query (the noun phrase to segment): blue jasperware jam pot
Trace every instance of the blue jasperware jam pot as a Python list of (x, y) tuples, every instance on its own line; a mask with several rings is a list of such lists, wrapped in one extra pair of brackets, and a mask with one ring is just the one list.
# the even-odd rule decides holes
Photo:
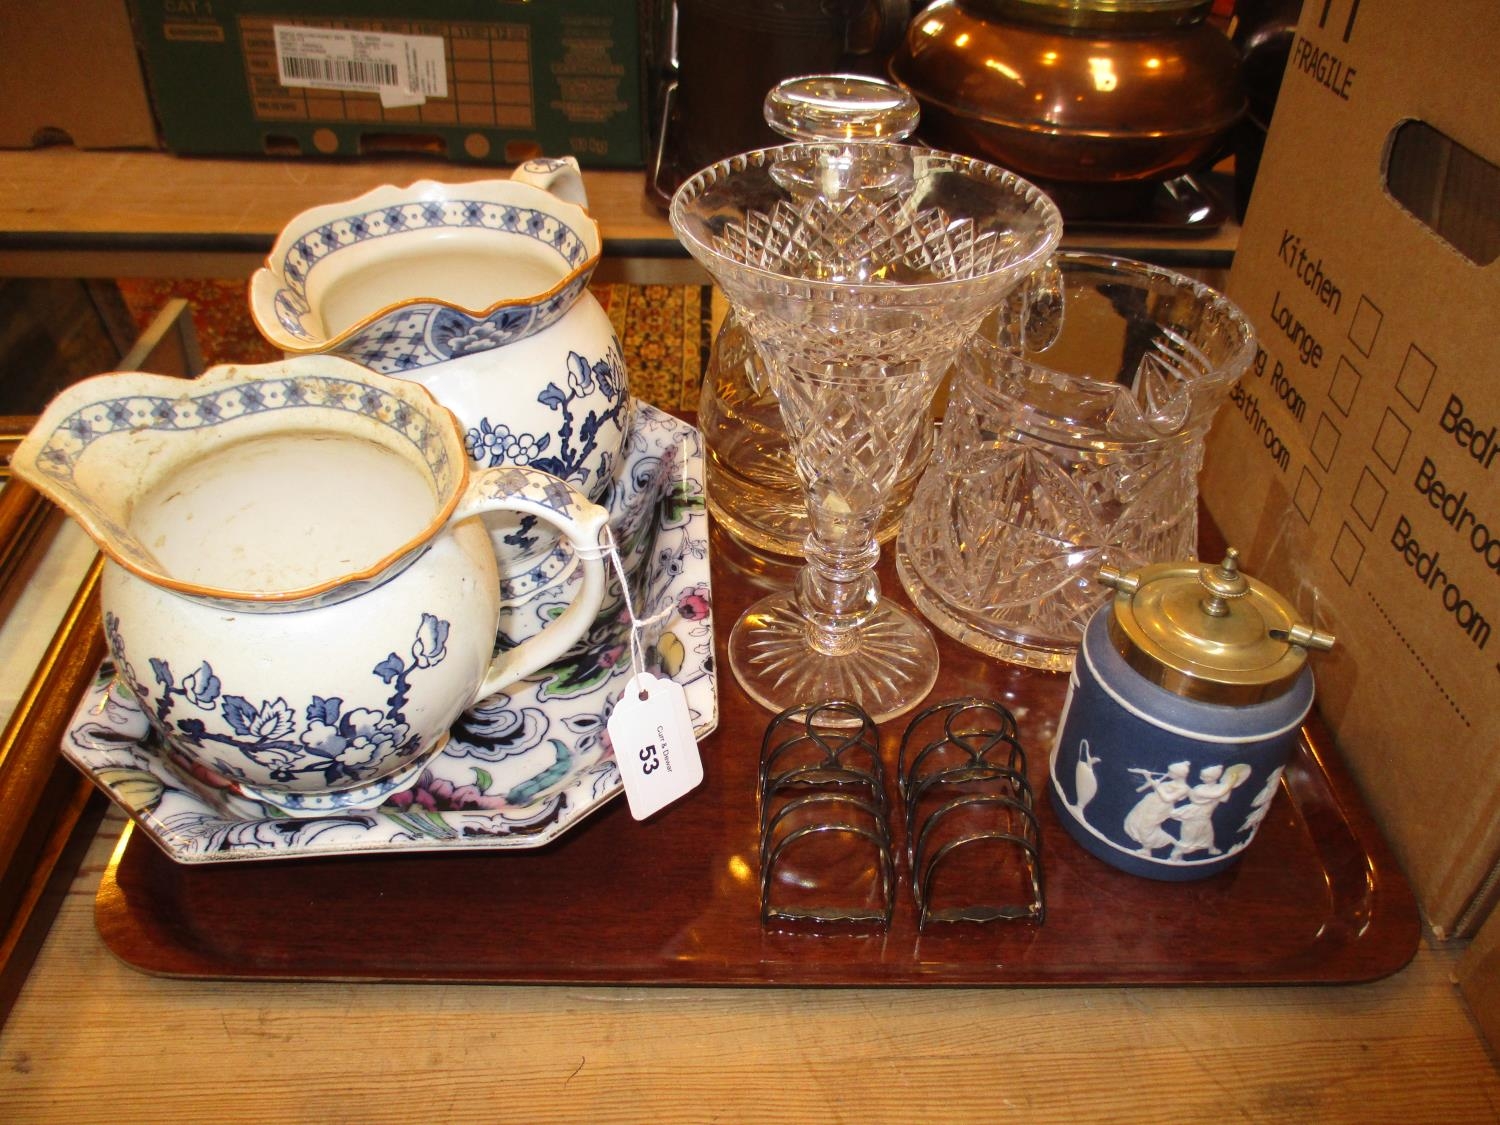
[(1308, 649), (1329, 650), (1335, 638), (1298, 622), (1290, 606), (1274, 591), (1241, 573), (1232, 547), (1221, 564), (1178, 563), (1153, 565), (1129, 575), (1104, 567), (1099, 578), (1117, 593), (1089, 622), (1072, 675), (1051, 763), (1051, 792), (1059, 817), (1075, 840), (1096, 857), (1133, 874), (1172, 882), (1204, 878), (1234, 864), (1266, 816), (1314, 695), (1312, 675), (1304, 660)]

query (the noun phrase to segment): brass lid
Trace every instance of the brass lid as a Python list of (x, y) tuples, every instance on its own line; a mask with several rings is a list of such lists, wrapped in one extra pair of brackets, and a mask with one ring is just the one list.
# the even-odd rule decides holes
[(1100, 582), (1116, 590), (1109, 622), (1110, 641), (1123, 658), (1138, 674), (1171, 692), (1192, 699), (1222, 704), (1248, 705), (1279, 696), (1289, 689), (1302, 669), (1308, 648), (1329, 650), (1336, 638), (1298, 622), (1291, 606), (1277, 592), (1239, 571), (1238, 552), (1231, 547), (1220, 565), (1191, 562), (1150, 565), (1128, 575), (1108, 567), (1100, 569)]

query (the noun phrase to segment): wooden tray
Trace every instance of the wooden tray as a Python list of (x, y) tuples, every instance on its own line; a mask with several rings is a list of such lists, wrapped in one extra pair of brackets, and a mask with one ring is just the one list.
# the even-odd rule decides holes
[[(1413, 895), (1319, 721), (1310, 722), (1272, 811), (1237, 868), (1199, 883), (1167, 884), (1131, 877), (1091, 857), (1069, 839), (1046, 798), (1047, 753), (1063, 701), (1066, 677), (1009, 667), (944, 638), (941, 676), (932, 700), (972, 694), (998, 699), (1017, 713), (1036, 791), (1047, 889), (1047, 922), (937, 923), (919, 935), (908, 876), (898, 858), (897, 909), (885, 934), (766, 932), (760, 926), (755, 785), (760, 740), (770, 715), (744, 697), (722, 661), (723, 643), (740, 610), (779, 577), (716, 535), (712, 540), (721, 708), (719, 729), (702, 744), (707, 777), (701, 789), (647, 822), (633, 821), (622, 799), (544, 849), (519, 853), (408, 854), (203, 866), (179, 866), (141, 836), (127, 839), (106, 872), (96, 902), (97, 925), (107, 945), (128, 964), (154, 974), (223, 978), (737, 985), (1019, 985), (1354, 982), (1375, 979), (1402, 968), (1415, 952), (1420, 928)], [(892, 778), (904, 719), (880, 731)], [(881, 562), (884, 590), (904, 598), (887, 561)], [(898, 802), (893, 802), (898, 853), (904, 838)]]

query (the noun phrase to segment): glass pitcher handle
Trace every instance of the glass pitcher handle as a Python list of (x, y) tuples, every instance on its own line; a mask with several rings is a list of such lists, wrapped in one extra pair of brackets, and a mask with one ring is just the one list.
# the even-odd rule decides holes
[(1049, 349), (1061, 335), (1066, 299), (1061, 270), (1056, 255), (1052, 255), (1013, 290), (1006, 306), (1010, 318), (1011, 336), (999, 342), (1018, 350), (1040, 352)]

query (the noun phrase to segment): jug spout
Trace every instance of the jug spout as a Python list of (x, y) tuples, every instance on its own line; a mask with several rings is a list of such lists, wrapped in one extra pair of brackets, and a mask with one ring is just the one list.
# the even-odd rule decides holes
[(129, 372), (95, 376), (66, 390), (51, 403), (11, 459), (14, 471), (74, 517), (108, 557), (140, 578), (178, 593), (223, 602), (292, 606), (352, 595), (409, 564), (448, 520), (467, 482), (467, 462), (453, 418), (419, 385), (378, 376), (344, 359), (320, 356), (263, 365), (215, 367), (196, 380)]

